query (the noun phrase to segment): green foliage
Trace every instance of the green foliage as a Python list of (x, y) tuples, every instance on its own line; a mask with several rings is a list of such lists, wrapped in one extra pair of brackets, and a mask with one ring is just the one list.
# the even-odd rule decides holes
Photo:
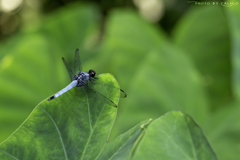
[(230, 39), (229, 32), (227, 24), (227, 20), (221, 7), (205, 7), (201, 8), (194, 8), (188, 12), (188, 14), (184, 17), (182, 19), (176, 27), (173, 36), (176, 45), (187, 51), (186, 54), (191, 57), (194, 62), (202, 75), (203, 84), (206, 86), (207, 90), (210, 100), (211, 108), (219, 108), (219, 104), (225, 102), (231, 98), (231, 80), (230, 47)]
[[(107, 104), (96, 98), (96, 94), (82, 87), (80, 88), (74, 88), (61, 96), (51, 101), (44, 100), (37, 106), (26, 120), (10, 137), (0, 144), (0, 159), (8, 160), (9, 159), (29, 159), (33, 160), (50, 159), (99, 159), (103, 160), (108, 159), (144, 159), (148, 158), (155, 159), (161, 158), (168, 159), (176, 158), (180, 160), (193, 159), (216, 159), (215, 155), (200, 129), (190, 117), (180, 112), (171, 112), (150, 123), (153, 120), (144, 121), (134, 127), (127, 132), (108, 142), (108, 137), (116, 115), (117, 108)], [(96, 88), (106, 95), (116, 103), (118, 103), (119, 91), (115, 90), (110, 90), (103, 86), (100, 88)], [(113, 76), (109, 74), (104, 74), (99, 76), (99, 80), (111, 85), (118, 87), (117, 83)]]
[[(132, 106), (128, 107), (119, 108), (120, 113), (117, 118), (115, 127), (120, 127), (126, 130), (143, 119), (152, 118), (156, 118), (170, 110), (176, 109), (181, 110), (191, 115), (202, 125), (206, 124), (207, 118), (202, 116), (208, 114), (207, 110), (208, 104), (201, 85), (199, 74), (188, 58), (168, 41), (162, 32), (142, 20), (142, 18), (132, 11), (124, 10), (125, 11), (120, 10), (113, 12), (107, 25), (108, 26), (107, 30), (108, 32), (101, 51), (104, 57), (111, 57), (111, 58), (106, 65), (106, 70), (116, 76), (122, 86), (128, 86), (128, 93), (132, 98), (123, 102), (123, 106)], [(135, 118), (131, 118), (133, 114)]]
[[(162, 29), (147, 22), (133, 10), (127, 9), (118, 9), (111, 12), (107, 18), (103, 38), (101, 44), (98, 43), (99, 29), (97, 6), (75, 4), (61, 9), (42, 19), (40, 24), (30, 27), (4, 43), (0, 44), (0, 127), (5, 132), (0, 132), (0, 140), (7, 138), (24, 120), (38, 102), (65, 87), (69, 82), (69, 78), (60, 57), (65, 57), (70, 64), (76, 47), (80, 49), (83, 72), (93, 68), (98, 73), (108, 72), (113, 74), (118, 80), (123, 90), (128, 94), (128, 98), (121, 101), (118, 110), (118, 115), (107, 144), (108, 135), (114, 120), (115, 108), (108, 107), (109, 111), (103, 119), (110, 120), (101, 126), (101, 131), (95, 135), (88, 129), (82, 127), (90, 126), (88, 117), (75, 108), (83, 105), (82, 109), (87, 113), (86, 98), (82, 104), (68, 105), (84, 99), (84, 94), (74, 89), (64, 95), (55, 101), (48, 103), (44, 101), (38, 105), (22, 126), (8, 139), (1, 146), (3, 151), (0, 156), (7, 156), (5, 152), (10, 153), (17, 157), (26, 156), (32, 159), (40, 159), (44, 156), (60, 156), (64, 159), (65, 155), (71, 156), (82, 157), (86, 159), (93, 159), (89, 156), (104, 159), (154, 159), (153, 155), (162, 156), (162, 159), (216, 159), (215, 155), (199, 127), (192, 121), (190, 117), (180, 112), (171, 112), (161, 117), (160, 116), (172, 110), (179, 110), (191, 116), (201, 127), (219, 159), (236, 160), (239, 156), (240, 125), (239, 112), (239, 66), (240, 14), (239, 6), (224, 8), (202, 6), (197, 8), (192, 7), (177, 23), (171, 37), (167, 36)], [(59, 137), (60, 132), (64, 137), (63, 143), (71, 149), (64, 152)], [(77, 149), (89, 141), (90, 146), (96, 143), (95, 148)], [(74, 120), (81, 120), (86, 125), (73, 127)], [(56, 123), (60, 128), (58, 133), (49, 115), (57, 119)], [(55, 148), (57, 152), (38, 155), (46, 150)], [(152, 122), (148, 120), (140, 123), (129, 130), (133, 126), (144, 119), (155, 118)], [(117, 102), (119, 92), (111, 97)], [(29, 144), (22, 148), (17, 141)], [(75, 118), (70, 114), (83, 115)], [(78, 134), (87, 134), (84, 136), (75, 136)], [(110, 81), (116, 85), (115, 79)], [(92, 135), (93, 139), (85, 138)], [(98, 140), (93, 138), (101, 135)], [(103, 106), (100, 102), (95, 105)], [(76, 110), (69, 110), (72, 106)], [(90, 113), (97, 117), (97, 113)], [(29, 134), (29, 136), (20, 136), (24, 134)], [(94, 98), (94, 94), (88, 96)], [(36, 141), (32, 140), (40, 136)], [(52, 144), (47, 147), (47, 143)]]
[(146, 133), (142, 139), (138, 148), (136, 149), (134, 159), (138, 160), (139, 159), (172, 159), (185, 160), (202, 159), (213, 160), (217, 159), (210, 146), (203, 135), (202, 131), (190, 117), (185, 115), (180, 112), (170, 112), (152, 122), (147, 129)]
[[(26, 118), (32, 110), (32, 106), (34, 106), (42, 100), (54, 93), (55, 93), (65, 86), (69, 81), (66, 70), (62, 62), (61, 57), (65, 57), (70, 63), (73, 58), (74, 52), (76, 48), (85, 43), (90, 47), (94, 42), (89, 43), (88, 37), (89, 31), (95, 27), (97, 22), (96, 19), (97, 15), (92, 13), (96, 10), (89, 6), (69, 6), (69, 8), (60, 10), (56, 13), (44, 19), (42, 24), (33, 30), (26, 31), (17, 35), (11, 42), (11, 40), (4, 43), (0, 46), (1, 61), (0, 70), (0, 81), (1, 85), (0, 90), (0, 126), (6, 129), (1, 133), (0, 140), (1, 141), (8, 137)], [(71, 22), (74, 19), (78, 19), (78, 21)], [(82, 24), (88, 28), (82, 27)], [(82, 50), (81, 52), (86, 53)]]
[[(227, 10), (226, 11), (226, 15), (228, 19), (229, 28), (231, 43), (231, 52), (232, 68), (233, 66), (232, 72), (233, 72), (232, 76), (233, 84), (232, 82), (233, 88), (233, 92), (235, 96), (239, 99), (240, 97), (240, 85), (239, 81), (240, 77), (240, 66), (239, 68), (240, 60), (240, 48), (239, 44), (240, 40), (240, 32), (239, 28), (240, 24), (240, 19), (239, 21), (240, 14), (239, 7), (235, 6)], [(239, 0), (234, 0), (230, 2), (238, 2), (239, 4)]]
[[(106, 104), (96, 97), (98, 95), (82, 87), (80, 88), (75, 88), (63, 95), (51, 101), (43, 100), (34, 110), (29, 117), (12, 136), (7, 139), (1, 146), (1, 159), (6, 159), (10, 156), (20, 159), (92, 159), (96, 157), (101, 148), (106, 141), (110, 130), (115, 118), (117, 108)], [(119, 91), (106, 89), (107, 88), (102, 86), (99, 90), (114, 102), (118, 103)], [(118, 87), (118, 85), (111, 74), (99, 75), (99, 80), (106, 82), (114, 86)]]

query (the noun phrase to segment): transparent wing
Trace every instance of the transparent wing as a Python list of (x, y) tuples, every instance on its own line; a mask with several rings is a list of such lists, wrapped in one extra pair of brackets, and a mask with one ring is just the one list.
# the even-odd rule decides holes
[(127, 96), (127, 95), (123, 90), (119, 88), (105, 83), (97, 79), (99, 78), (95, 77), (93, 79), (92, 77), (90, 83), (97, 85), (99, 85), (110, 88), (111, 89), (120, 91), (120, 98), (126, 98)]
[(108, 91), (110, 90), (115, 92), (120, 91), (120, 96), (121, 98), (125, 98), (127, 96), (125, 92), (119, 88), (105, 83), (103, 82), (102, 82), (96, 78), (92, 78), (85, 86), (87, 90), (88, 90), (95, 93), (95, 95), (94, 99), (98, 99), (109, 105), (114, 106), (112, 107), (117, 107), (117, 106), (112, 100), (107, 97), (106, 91)]
[(82, 68), (80, 58), (79, 49), (76, 49), (75, 53), (74, 64), (74, 73), (77, 75), (81, 70), (82, 72)]
[(89, 86), (86, 86), (87, 89), (90, 90), (99, 96), (101, 97), (97, 98), (97, 97), (94, 98), (99, 99), (100, 98), (103, 102), (114, 107), (117, 107), (117, 105), (111, 100), (99, 92), (98, 92)]
[(127, 96), (127, 95), (121, 88), (120, 90), (120, 98), (126, 98)]
[(67, 70), (69, 74), (70, 80), (73, 81), (74, 79), (74, 73), (64, 58), (62, 56), (63, 63), (64, 63)]

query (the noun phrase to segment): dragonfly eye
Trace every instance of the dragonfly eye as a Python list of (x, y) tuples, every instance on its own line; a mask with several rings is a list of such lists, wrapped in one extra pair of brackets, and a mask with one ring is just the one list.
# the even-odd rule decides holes
[(96, 72), (93, 70), (89, 70), (89, 73), (90, 77), (95, 77)]

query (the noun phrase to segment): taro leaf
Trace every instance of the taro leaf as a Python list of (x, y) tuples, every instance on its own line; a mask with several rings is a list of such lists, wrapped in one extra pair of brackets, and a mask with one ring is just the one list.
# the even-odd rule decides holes
[(153, 121), (153, 123), (151, 119), (140, 123), (125, 133), (119, 136), (113, 140), (106, 143), (102, 150), (100, 155), (95, 159), (100, 160), (115, 160), (119, 159), (124, 160), (134, 159), (139, 160), (151, 159), (152, 160), (167, 159), (188, 160), (194, 160), (192, 159), (201, 160), (217, 160), (216, 156), (214, 152), (211, 148), (202, 131), (200, 127), (188, 116), (180, 112), (174, 111), (168, 113)]
[(79, 48), (81, 53), (85, 49), (93, 48), (97, 42), (96, 35), (97, 37), (96, 29), (99, 16), (98, 9), (93, 5), (84, 5), (80, 3), (75, 3), (59, 9), (50, 15), (46, 16), (40, 28), (40, 32), (44, 34), (51, 43), (51, 44), (57, 52), (63, 53), (68, 56), (63, 56), (68, 59), (72, 56), (72, 52), (74, 52), (76, 48)]
[(101, 152), (97, 158), (98, 160), (115, 159), (129, 159), (131, 156), (135, 147), (137, 146), (141, 139), (141, 138), (145, 132), (145, 129), (149, 124), (152, 120), (153, 119), (149, 119), (140, 123), (126, 132), (127, 133), (122, 134), (113, 140), (109, 142), (106, 143)]
[(120, 9), (113, 12), (108, 20), (105, 41), (103, 42), (102, 53), (104, 60), (100, 61), (99, 65), (106, 66), (106, 71), (114, 73), (114, 74), (120, 82), (123, 89), (127, 88), (127, 92), (130, 98), (122, 104), (127, 107), (119, 108), (119, 115), (116, 120), (111, 136), (120, 134), (141, 120), (150, 118), (156, 118), (163, 114), (172, 110), (181, 110), (189, 114), (202, 126), (208, 122), (208, 101), (204, 92), (199, 73), (188, 57), (181, 51), (169, 42), (163, 32), (159, 29), (143, 20), (136, 12)]
[(224, 8), (228, 22), (231, 40), (231, 47), (232, 79), (232, 89), (234, 97), (238, 101), (234, 101), (227, 104), (222, 108), (215, 112), (211, 119), (211, 132), (208, 133), (208, 136), (211, 143), (218, 156), (219, 160), (234, 160), (239, 159), (240, 147), (239, 149), (240, 133), (240, 119), (239, 115), (240, 111), (240, 103), (239, 101), (240, 95), (240, 55), (240, 8), (239, 4), (240, 2), (239, 0), (229, 0), (227, 4), (233, 4), (233, 6)]
[(202, 75), (201, 79), (202, 79), (207, 89), (210, 99), (211, 107), (216, 109), (221, 103), (228, 101), (231, 97), (231, 74), (230, 51), (230, 43), (229, 30), (226, 17), (220, 5), (218, 6), (211, 6), (205, 7), (193, 8), (187, 12), (186, 16), (183, 17), (176, 26), (173, 38), (176, 44), (177, 45), (186, 51), (187, 55), (192, 58), (197, 67), (200, 71)]
[[(42, 35), (38, 34), (27, 35), (23, 35), (18, 39), (18, 43), (14, 45), (11, 49), (8, 49), (0, 63), (1, 63), (0, 70), (0, 124), (1, 128), (0, 137), (0, 142), (7, 138), (27, 117), (31, 112), (32, 106), (36, 106), (37, 103), (44, 98), (54, 92), (54, 88), (56, 84), (63, 84), (63, 78), (64, 73), (57, 72), (58, 70), (63, 69), (63, 64), (55, 63), (54, 58), (48, 56), (50, 52), (46, 40)], [(61, 74), (58, 74), (58, 81), (54, 83), (49, 81), (50, 79), (54, 79), (53, 73), (57, 73), (56, 72)], [(54, 64), (55, 66), (49, 67)]]
[(216, 160), (217, 158), (215, 154), (211, 148), (203, 133), (201, 129), (192, 119), (192, 118), (180, 112), (173, 111), (155, 120), (147, 127), (146, 132), (141, 141), (137, 147), (134, 153), (133, 158), (135, 160), (147, 160), (145, 159), (156, 160), (160, 159), (167, 160)]
[[(26, 120), (13, 134), (0, 145), (0, 158), (5, 160), (10, 159), (29, 159), (33, 160), (37, 159), (41, 160), (59, 159), (71, 160), (80, 159), (94, 159), (98, 155), (108, 138), (109, 131), (110, 131), (114, 121), (117, 109), (103, 102), (96, 93), (94, 93), (84, 87), (78, 87), (72, 89), (59, 97), (51, 101), (44, 100), (38, 105)], [(115, 90), (111, 90), (97, 86), (93, 89), (99, 90), (116, 104), (118, 103), (119, 92)], [(108, 84), (118, 87), (118, 84), (112, 75), (108, 74), (102, 74), (98, 78)]]
[(218, 156), (219, 160), (234, 160), (239, 159), (239, 154), (240, 150), (239, 146), (240, 136), (240, 119), (239, 115), (240, 111), (240, 101), (235, 101), (237, 102), (232, 102), (219, 109), (219, 110), (215, 112), (210, 121), (212, 128), (211, 132), (208, 133), (208, 138), (211, 143), (214, 150)]
[[(58, 92), (60, 88), (70, 82), (65, 68), (61, 60), (61, 56), (71, 60), (77, 47), (82, 46), (87, 42), (88, 36), (96, 25), (97, 21), (97, 17), (96, 10), (92, 6), (74, 4), (74, 6), (67, 6), (51, 13), (52, 14), (47, 15), (33, 33), (31, 30), (26, 30), (5, 42), (0, 44), (0, 124), (2, 132), (0, 132), (0, 142), (7, 138), (21, 123), (29, 115), (32, 110), (32, 106), (36, 106), (40, 101), (54, 92)], [(86, 63), (86, 59), (81, 57), (83, 62)], [(81, 55), (90, 56), (81, 52)]]
[(232, 70), (233, 76), (232, 74), (233, 90), (234, 94), (239, 100), (240, 96), (240, 44), (240, 7), (239, 5), (240, 1), (238, 0), (232, 0), (227, 3), (236, 4), (238, 5), (232, 6), (230, 7), (225, 9), (227, 14), (226, 14), (229, 21), (230, 35), (232, 44), (231, 49), (232, 64), (233, 72)]
[(102, 58), (104, 63), (98, 64), (105, 67), (104, 71), (116, 73), (117, 76), (122, 85), (125, 86), (129, 85), (129, 80), (131, 80), (136, 70), (145, 60), (147, 55), (150, 50), (164, 46), (165, 35), (162, 31), (150, 24), (145, 21), (135, 12), (131, 10), (127, 9), (118, 9), (113, 11), (110, 15), (106, 24), (106, 36), (103, 42), (101, 52)]
[(207, 108), (208, 106), (204, 92), (199, 79), (199, 75), (187, 57), (171, 45), (166, 43), (165, 42), (165, 47), (155, 51), (149, 52), (141, 66), (138, 67), (129, 83), (131, 86), (128, 90), (128, 94), (132, 98), (123, 103), (124, 105), (130, 107), (120, 108), (124, 111), (117, 117), (116, 123), (118, 126), (116, 130), (125, 129), (138, 121), (142, 119), (146, 119), (147, 117), (156, 118), (165, 113), (171, 110), (181, 110), (189, 114), (203, 127), (207, 127), (209, 117)]

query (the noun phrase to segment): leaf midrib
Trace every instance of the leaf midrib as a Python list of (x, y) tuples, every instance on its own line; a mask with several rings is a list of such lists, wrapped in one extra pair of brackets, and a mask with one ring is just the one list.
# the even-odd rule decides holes
[(83, 158), (85, 154), (86, 150), (92, 136), (96, 126), (99, 120), (99, 117), (101, 117), (102, 112), (105, 107), (106, 103), (102, 108), (101, 111), (97, 119), (97, 120), (94, 125), (92, 129), (92, 126), (90, 120), (90, 107), (88, 102), (89, 100), (86, 92), (84, 88), (85, 95), (86, 93), (88, 108), (89, 116), (90, 130), (91, 131), (87, 142), (85, 146), (84, 150), (81, 156), (81, 160), (83, 160)]
[[(185, 157), (189, 157), (187, 158), (190, 159), (192, 158), (180, 147), (174, 139), (175, 138), (171, 138), (173, 137), (168, 135), (170, 134), (168, 134), (162, 130), (161, 129), (161, 133), (163, 133), (172, 143), (176, 145), (183, 154), (187, 156)], [(176, 124), (176, 120), (177, 120), (175, 117), (174, 124)], [(175, 126), (174, 127), (175, 129)]]

